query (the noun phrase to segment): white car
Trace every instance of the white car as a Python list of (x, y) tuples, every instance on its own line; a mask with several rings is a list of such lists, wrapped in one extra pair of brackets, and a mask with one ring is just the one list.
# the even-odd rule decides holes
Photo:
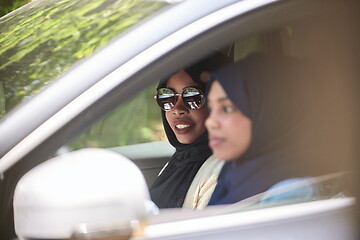
[[(344, 175), (358, 176), (357, 121), (359, 116), (358, 95), (358, 48), (359, 30), (357, 18), (358, 2), (348, 0), (153, 0), (36, 0), (0, 18), (0, 200), (0, 239), (105, 239), (109, 237), (141, 239), (357, 239), (356, 192), (344, 193), (341, 197), (318, 199), (308, 202), (289, 202), (274, 206), (260, 204), (256, 198), (231, 206), (218, 206), (199, 211), (171, 209), (157, 211), (156, 207), (151, 205), (147, 189), (175, 150), (167, 143), (161, 125), (160, 112), (153, 98), (158, 80), (202, 58), (216, 49), (225, 52), (236, 61), (253, 52), (297, 57), (327, 71), (328, 79), (318, 79), (323, 88), (319, 96), (324, 102), (324, 114), (330, 117), (323, 127), (331, 126), (328, 139), (337, 145), (337, 149), (329, 149), (314, 167), (325, 167), (330, 164), (338, 164), (339, 174), (314, 178), (314, 184)], [(113, 209), (105, 204), (110, 198), (123, 203)], [(94, 201), (106, 210), (95, 211), (89, 201)], [(349, 190), (357, 189), (358, 183), (350, 177)], [(92, 170), (83, 161), (95, 157)], [(90, 222), (97, 216), (104, 217), (100, 225)], [(124, 174), (116, 177), (114, 169)], [(100, 160), (108, 155), (109, 162)], [(100, 182), (107, 188), (97, 188)], [(86, 183), (93, 187), (86, 190)], [(98, 178), (91, 178), (95, 172)], [(13, 200), (16, 187), (15, 205)], [(52, 197), (57, 194), (62, 198)]]

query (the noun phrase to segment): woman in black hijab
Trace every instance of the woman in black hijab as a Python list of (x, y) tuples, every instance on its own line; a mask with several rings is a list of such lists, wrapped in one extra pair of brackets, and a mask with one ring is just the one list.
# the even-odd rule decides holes
[(284, 180), (298, 178), (303, 179), (309, 176), (316, 176), (320, 173), (315, 171), (314, 164), (317, 160), (312, 146), (316, 145), (313, 140), (314, 127), (309, 120), (315, 103), (313, 96), (316, 88), (314, 83), (310, 88), (310, 75), (305, 71), (306, 67), (297, 60), (285, 57), (277, 57), (260, 54), (254, 54), (241, 61), (213, 73), (209, 84), (211, 87), (208, 98), (208, 105), (211, 113), (205, 124), (209, 133), (209, 144), (217, 158), (226, 161), (218, 177), (218, 183), (210, 201), (209, 205), (234, 203), (268, 190), (271, 186)]
[(195, 176), (202, 165), (212, 154), (212, 152), (208, 145), (208, 139), (204, 121), (208, 115), (208, 111), (206, 107), (204, 92), (205, 92), (205, 83), (200, 80), (200, 75), (205, 71), (213, 71), (229, 63), (230, 59), (224, 54), (218, 52), (190, 67), (180, 71), (170, 77), (160, 82), (158, 86), (157, 102), (162, 109), (162, 118), (165, 131), (170, 144), (175, 147), (176, 151), (153, 184), (150, 189), (151, 198), (159, 208), (171, 208), (182, 207), (189, 188)]

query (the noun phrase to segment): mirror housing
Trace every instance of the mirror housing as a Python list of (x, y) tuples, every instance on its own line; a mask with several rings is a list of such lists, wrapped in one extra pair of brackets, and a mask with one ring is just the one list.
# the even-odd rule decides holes
[(21, 239), (65, 239), (69, 238), (90, 239), (115, 236), (122, 239), (128, 238), (145, 225), (147, 217), (157, 207), (151, 202), (146, 182), (139, 168), (131, 161), (125, 157), (110, 150), (96, 149), (83, 149), (81, 150), (60, 155), (37, 166), (24, 175), (17, 184), (14, 195), (14, 221), (16, 234)]

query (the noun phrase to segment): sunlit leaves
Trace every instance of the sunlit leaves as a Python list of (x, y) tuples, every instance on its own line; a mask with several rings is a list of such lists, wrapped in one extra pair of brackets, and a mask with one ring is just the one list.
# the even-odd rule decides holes
[[(14, 13), (0, 19), (0, 77), (5, 94), (6, 111), (10, 110), (20, 102), (36, 92), (80, 59), (90, 55), (96, 49), (104, 45), (111, 39), (126, 29), (135, 24), (163, 6), (164, 3), (142, 0), (48, 0), (44, 1), (35, 1)], [(35, 81), (41, 84), (30, 84)]]
[(110, 147), (126, 145), (154, 141), (165, 140), (166, 138), (162, 125), (160, 108), (158, 107), (154, 98), (153, 97), (156, 91), (156, 86), (154, 85), (140, 93), (136, 96), (101, 120), (72, 143), (69, 147), (74, 150), (86, 147)]

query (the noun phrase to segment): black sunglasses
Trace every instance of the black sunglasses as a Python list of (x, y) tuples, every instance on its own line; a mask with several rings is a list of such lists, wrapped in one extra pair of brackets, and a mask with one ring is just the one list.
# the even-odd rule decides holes
[(203, 106), (205, 102), (205, 98), (203, 93), (201, 90), (194, 87), (186, 87), (181, 94), (177, 93), (174, 93), (174, 91), (168, 88), (160, 88), (157, 93), (157, 95), (153, 98), (156, 98), (157, 103), (162, 110), (166, 111), (170, 111), (175, 106), (179, 96), (181, 96), (182, 100), (186, 107), (190, 110), (195, 110), (199, 109)]

